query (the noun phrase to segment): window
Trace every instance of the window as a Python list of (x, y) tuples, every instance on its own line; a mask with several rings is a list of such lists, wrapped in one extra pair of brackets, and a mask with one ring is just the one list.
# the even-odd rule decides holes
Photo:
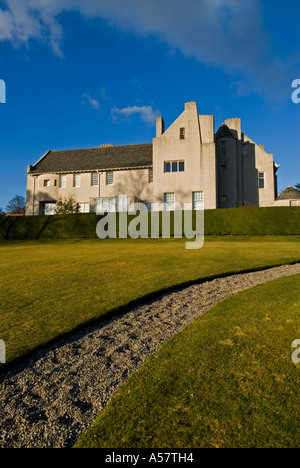
[(109, 185), (113, 185), (114, 177), (114, 173), (111, 171), (110, 171), (106, 173), (106, 184)]
[(98, 174), (97, 172), (93, 172), (92, 174), (91, 181), (91, 185), (94, 186), (98, 186)]
[(50, 180), (44, 180), (44, 187), (50, 187)]
[(171, 169), (172, 172), (178, 172), (178, 163), (176, 162), (172, 162)]
[(221, 170), (225, 172), (227, 171), (227, 164), (226, 163), (222, 163), (221, 166)]
[(242, 156), (247, 156), (248, 154), (248, 143), (244, 144), (242, 144), (241, 148), (241, 152)]
[(74, 187), (80, 187), (80, 174), (75, 174), (74, 177)]
[(165, 211), (174, 211), (175, 209), (175, 193), (165, 193), (164, 196), (164, 207)]
[(180, 139), (183, 140), (185, 139), (185, 128), (180, 128)]
[(297, 200), (291, 200), (290, 202), (290, 206), (293, 207), (297, 206), (298, 208), (299, 205)]
[(165, 173), (174, 172), (184, 172), (185, 170), (185, 162), (183, 161), (170, 161), (164, 163), (164, 171)]
[(221, 201), (222, 203), (226, 203), (228, 200), (228, 196), (226, 195), (222, 195), (221, 197)]
[(60, 178), (60, 188), (66, 188), (66, 175), (61, 175)]
[(193, 206), (193, 210), (200, 210), (204, 209), (204, 203), (203, 205), (204, 197), (204, 192), (193, 192), (192, 197)]
[(153, 181), (153, 169), (149, 169), (149, 183), (152, 183)]
[(56, 214), (56, 203), (54, 202), (45, 202), (47, 203), (42, 203), (41, 209), (42, 215), (51, 216)]
[(89, 203), (79, 203), (78, 205), (78, 209), (79, 213), (89, 213), (90, 211), (90, 207)]
[(120, 195), (116, 200), (116, 208), (118, 212), (128, 212), (129, 210), (130, 201), (128, 196), (124, 195)]
[(115, 198), (100, 198), (102, 199), (95, 200), (95, 209), (96, 213), (112, 212), (116, 212), (117, 210), (117, 199)]
[(185, 168), (185, 163), (184, 161), (180, 161), (179, 164), (179, 172), (184, 172)]
[(169, 162), (165, 162), (164, 165), (164, 172), (167, 173), (171, 172), (171, 163)]
[(264, 189), (265, 187), (265, 173), (263, 172), (259, 172), (259, 189)]
[(128, 196), (121, 196), (117, 197), (109, 198), (104, 198), (96, 199), (94, 203), (94, 210), (96, 213), (113, 212), (128, 212), (129, 210), (130, 201)]
[(226, 143), (227, 142), (223, 141), (221, 143), (221, 155), (224, 156), (226, 155)]

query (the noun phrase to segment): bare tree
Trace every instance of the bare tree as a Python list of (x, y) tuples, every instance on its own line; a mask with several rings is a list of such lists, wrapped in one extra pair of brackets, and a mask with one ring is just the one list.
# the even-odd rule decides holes
[(8, 204), (6, 208), (6, 212), (9, 214), (25, 214), (25, 198), (22, 196), (16, 195)]

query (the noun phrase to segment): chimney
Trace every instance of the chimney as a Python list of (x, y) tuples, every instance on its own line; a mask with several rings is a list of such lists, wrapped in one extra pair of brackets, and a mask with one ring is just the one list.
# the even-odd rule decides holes
[(157, 117), (156, 122), (156, 137), (158, 137), (162, 136), (165, 131), (165, 125), (164, 121), (162, 117)]
[(225, 121), (225, 123), (238, 139), (241, 140), (241, 119), (239, 118), (230, 118)]
[(189, 101), (191, 102), (186, 102), (185, 105), (185, 110), (196, 110), (196, 111), (198, 115), (197, 107), (197, 103), (194, 101)]

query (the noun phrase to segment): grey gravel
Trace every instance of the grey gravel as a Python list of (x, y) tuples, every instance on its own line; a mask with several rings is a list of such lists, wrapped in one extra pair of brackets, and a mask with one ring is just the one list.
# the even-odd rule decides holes
[(0, 448), (65, 448), (72, 447), (81, 433), (88, 428), (116, 391), (162, 344), (194, 319), (222, 300), (236, 293), (254, 286), (282, 277), (300, 273), (300, 264), (272, 268), (257, 272), (235, 275), (198, 284), (166, 294), (141, 306), (130, 309), (124, 314), (89, 327), (69, 337), (63, 339), (37, 352), (20, 364), (0, 374)]

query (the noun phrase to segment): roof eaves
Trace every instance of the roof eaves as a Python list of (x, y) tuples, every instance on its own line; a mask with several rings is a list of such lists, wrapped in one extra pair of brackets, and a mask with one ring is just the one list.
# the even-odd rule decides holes
[(48, 174), (67, 174), (80, 173), (101, 172), (117, 171), (134, 170), (148, 169), (153, 167), (153, 163), (152, 165), (135, 166), (121, 167), (116, 167), (101, 169), (94, 168), (94, 169), (77, 170), (61, 171), (46, 171), (42, 172), (32, 171), (28, 174), (36, 176)]

